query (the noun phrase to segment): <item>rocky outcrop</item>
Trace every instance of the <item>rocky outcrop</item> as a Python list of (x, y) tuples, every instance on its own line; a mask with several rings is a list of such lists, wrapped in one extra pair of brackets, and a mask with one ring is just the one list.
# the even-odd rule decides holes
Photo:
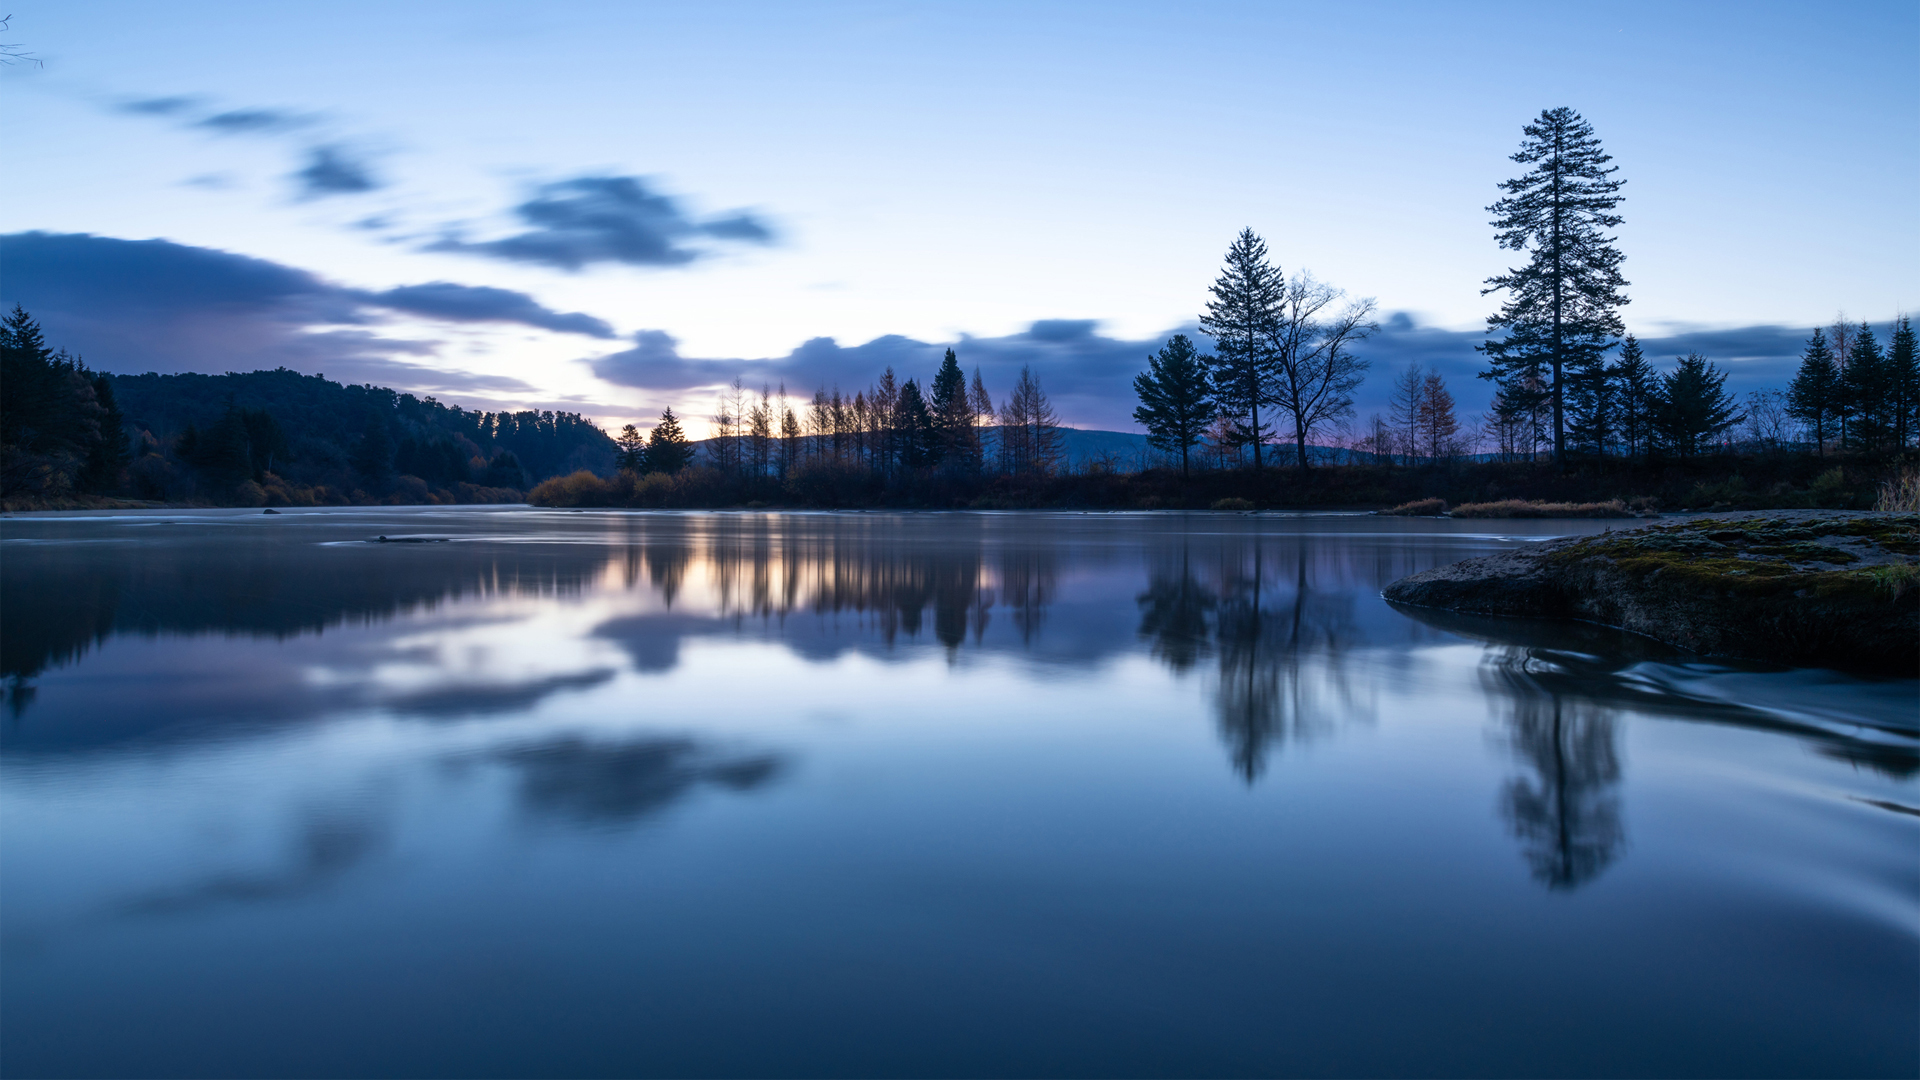
[(1698, 654), (1906, 675), (1920, 674), (1920, 515), (1829, 511), (1784, 511), (1726, 514), (1566, 539), (1441, 567), (1395, 581), (1383, 593), (1389, 601), (1475, 614), (1578, 619), (1633, 631)]

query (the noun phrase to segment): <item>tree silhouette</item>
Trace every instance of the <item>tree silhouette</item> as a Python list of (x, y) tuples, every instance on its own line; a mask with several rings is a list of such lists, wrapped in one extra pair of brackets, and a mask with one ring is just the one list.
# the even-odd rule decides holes
[(1561, 695), (1535, 692), (1517, 700), (1509, 721), (1511, 747), (1532, 774), (1511, 779), (1502, 792), (1501, 808), (1536, 879), (1552, 890), (1572, 890), (1594, 879), (1616, 858), (1625, 839), (1616, 789), (1621, 774), (1613, 715), (1607, 710), (1565, 702)]
[(1727, 376), (1702, 355), (1691, 353), (1678, 359), (1676, 369), (1662, 378), (1654, 413), (1655, 430), (1665, 448), (1681, 456), (1690, 456), (1702, 451), (1724, 432), (1745, 418), (1737, 409), (1736, 400), (1723, 389)]
[(622, 429), (621, 434), (614, 440), (617, 448), (616, 467), (623, 471), (642, 473), (646, 471), (647, 461), (647, 443), (634, 424), (627, 424)]
[(661, 420), (648, 436), (647, 453), (648, 465), (652, 470), (669, 474), (677, 473), (684, 468), (691, 458), (692, 448), (672, 411), (670, 407), (663, 410)]
[(1478, 347), (1487, 357), (1491, 368), (1484, 375), (1508, 387), (1535, 377), (1545, 386), (1551, 405), (1555, 462), (1566, 466), (1565, 388), (1568, 368), (1601, 354), (1623, 329), (1617, 309), (1628, 302), (1620, 290), (1628, 284), (1620, 274), (1621, 255), (1605, 232), (1623, 221), (1612, 212), (1621, 200), (1616, 172), (1590, 125), (1569, 107), (1548, 109), (1523, 129), (1525, 138), (1513, 161), (1534, 166), (1528, 173), (1499, 185), (1508, 194), (1490, 207), (1501, 249), (1532, 252), (1527, 265), (1487, 279), (1483, 294), (1506, 291), (1507, 303), (1488, 320), (1489, 333), (1504, 333)]
[(1800, 366), (1788, 388), (1788, 402), (1789, 414), (1806, 425), (1813, 432), (1816, 454), (1823, 454), (1830, 427), (1843, 402), (1839, 371), (1822, 329), (1816, 327), (1803, 352)]
[(1248, 227), (1234, 239), (1225, 256), (1225, 267), (1210, 289), (1212, 297), (1199, 321), (1200, 330), (1215, 339), (1213, 375), (1216, 398), (1222, 412), (1234, 419), (1233, 438), (1238, 445), (1252, 444), (1256, 471), (1261, 465), (1261, 446), (1273, 432), (1271, 426), (1261, 420), (1261, 407), (1271, 405), (1277, 358), (1274, 344), (1279, 328), (1286, 285), (1279, 270), (1269, 263), (1266, 243)]
[(1186, 335), (1176, 334), (1155, 354), (1148, 357), (1149, 370), (1135, 377), (1133, 386), (1142, 403), (1133, 411), (1134, 420), (1148, 429), (1148, 443), (1163, 452), (1179, 452), (1183, 475), (1190, 475), (1189, 450), (1200, 442), (1218, 410), (1213, 400), (1207, 370), (1211, 358), (1200, 355)]

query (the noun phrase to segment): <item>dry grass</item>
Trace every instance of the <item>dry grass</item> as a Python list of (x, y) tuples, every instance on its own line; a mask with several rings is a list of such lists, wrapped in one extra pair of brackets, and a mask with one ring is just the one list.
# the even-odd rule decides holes
[(1445, 515), (1448, 511), (1448, 505), (1445, 500), (1438, 498), (1428, 498), (1405, 503), (1388, 510), (1382, 510), (1380, 514), (1398, 516), (1436, 516)]
[(1246, 499), (1234, 497), (1218, 499), (1211, 505), (1211, 509), (1217, 511), (1251, 511), (1256, 508), (1254, 503)]
[(1520, 500), (1504, 500), (1493, 502), (1464, 504), (1450, 510), (1450, 516), (1457, 518), (1628, 518), (1636, 516), (1618, 499), (1606, 502), (1576, 503), (1535, 502)]
[(1882, 511), (1911, 513), (1920, 511), (1920, 468), (1908, 466), (1896, 477), (1882, 482), (1876, 509)]

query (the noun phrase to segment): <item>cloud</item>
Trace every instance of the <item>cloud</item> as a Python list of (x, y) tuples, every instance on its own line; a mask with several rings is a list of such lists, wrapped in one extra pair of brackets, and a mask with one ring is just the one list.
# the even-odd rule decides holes
[(523, 394), (535, 389), (520, 379), (437, 369), (411, 360), (436, 354), (438, 342), (386, 337), (369, 328), (394, 313), (456, 323), (507, 323), (599, 337), (612, 335), (605, 323), (587, 314), (554, 312), (521, 292), (440, 282), (375, 292), (342, 287), (301, 269), (243, 255), (160, 240), (135, 241), (87, 235), (28, 232), (0, 236), (8, 271), (0, 286), (0, 304), (21, 304), (43, 324), (51, 341), (78, 353), (97, 369), (121, 373), (191, 371), (214, 373), (281, 366), (415, 391), (444, 390)]
[(333, 195), (363, 193), (381, 187), (365, 162), (354, 157), (341, 146), (316, 146), (309, 150), (308, 165), (292, 174), (305, 198), (318, 198)]
[(615, 337), (612, 327), (603, 320), (584, 313), (560, 313), (547, 308), (523, 293), (491, 287), (462, 285), (441, 281), (397, 288), (381, 292), (360, 294), (370, 303), (394, 310), (456, 322), (511, 322), (561, 332), (600, 338)]
[[(1103, 335), (1098, 319), (1047, 319), (1033, 322), (1025, 332), (997, 337), (962, 336), (952, 341), (928, 342), (892, 334), (850, 347), (824, 337), (807, 341), (782, 357), (711, 359), (681, 356), (676, 339), (662, 330), (640, 330), (631, 348), (587, 361), (595, 375), (609, 382), (670, 395), (703, 392), (739, 377), (752, 386), (784, 384), (803, 398), (816, 388), (837, 386), (849, 393), (868, 386), (890, 365), (900, 379), (929, 380), (949, 347), (969, 374), (977, 367), (996, 398), (1004, 396), (1023, 365), (1031, 365), (1067, 424), (1083, 427), (1135, 432), (1131, 379), (1146, 367), (1146, 357), (1175, 333), (1185, 333), (1206, 351), (1211, 343), (1192, 323), (1138, 340)], [(1486, 364), (1474, 347), (1486, 339), (1484, 331), (1449, 329), (1421, 324), (1411, 313), (1397, 312), (1382, 318), (1380, 331), (1355, 350), (1372, 365), (1356, 396), (1356, 420), (1388, 411), (1393, 374), (1414, 362), (1441, 372), (1465, 413), (1484, 409), (1493, 385), (1476, 377)], [(1660, 371), (1672, 366), (1672, 357), (1691, 351), (1702, 351), (1731, 372), (1729, 387), (1738, 392), (1786, 384), (1809, 329), (1770, 326), (1668, 330), (1640, 340)]]
[[(191, 126), (226, 135), (263, 135), (278, 134), (310, 126), (316, 122), (316, 117), (283, 110), (263, 108), (243, 108), (209, 115), (192, 122)], [(143, 110), (152, 114), (167, 115), (184, 110), (192, 104), (191, 99), (159, 99), (167, 103), (178, 101), (180, 105), (165, 111)]]
[(702, 239), (765, 244), (775, 239), (771, 227), (744, 211), (700, 222), (686, 213), (674, 198), (652, 192), (640, 178), (621, 176), (588, 176), (542, 185), (529, 200), (514, 208), (515, 215), (532, 228), (497, 240), (473, 242), (448, 234), (424, 250), (463, 253), (572, 270), (603, 262), (640, 266), (674, 266), (686, 264), (706, 254)]
[(121, 103), (116, 108), (120, 111), (137, 115), (162, 116), (173, 116), (197, 107), (200, 99), (187, 96), (169, 96), (134, 100)]

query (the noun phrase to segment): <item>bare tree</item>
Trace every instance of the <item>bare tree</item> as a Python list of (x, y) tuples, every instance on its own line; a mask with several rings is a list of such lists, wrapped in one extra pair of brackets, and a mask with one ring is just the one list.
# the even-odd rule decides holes
[(1459, 426), (1455, 413), (1455, 401), (1438, 371), (1429, 371), (1424, 378), (1419, 418), (1422, 447), (1430, 461), (1436, 464), (1455, 456), (1458, 451), (1457, 437)]
[(1002, 459), (1008, 472), (1045, 475), (1057, 467), (1061, 445), (1058, 417), (1030, 366), (1023, 366), (1014, 390), (1001, 410)]
[(1309, 467), (1308, 447), (1316, 431), (1352, 413), (1352, 393), (1364, 376), (1368, 364), (1350, 353), (1351, 345), (1379, 329), (1371, 319), (1376, 305), (1372, 299), (1359, 300), (1325, 322), (1322, 315), (1343, 295), (1341, 291), (1317, 280), (1304, 269), (1284, 286), (1271, 332), (1273, 367), (1272, 403), (1291, 420), (1298, 466)]
[(1413, 465), (1419, 452), (1419, 420), (1426, 389), (1424, 373), (1420, 363), (1410, 362), (1407, 368), (1396, 375), (1390, 403), (1391, 422), (1396, 443), (1407, 464)]

